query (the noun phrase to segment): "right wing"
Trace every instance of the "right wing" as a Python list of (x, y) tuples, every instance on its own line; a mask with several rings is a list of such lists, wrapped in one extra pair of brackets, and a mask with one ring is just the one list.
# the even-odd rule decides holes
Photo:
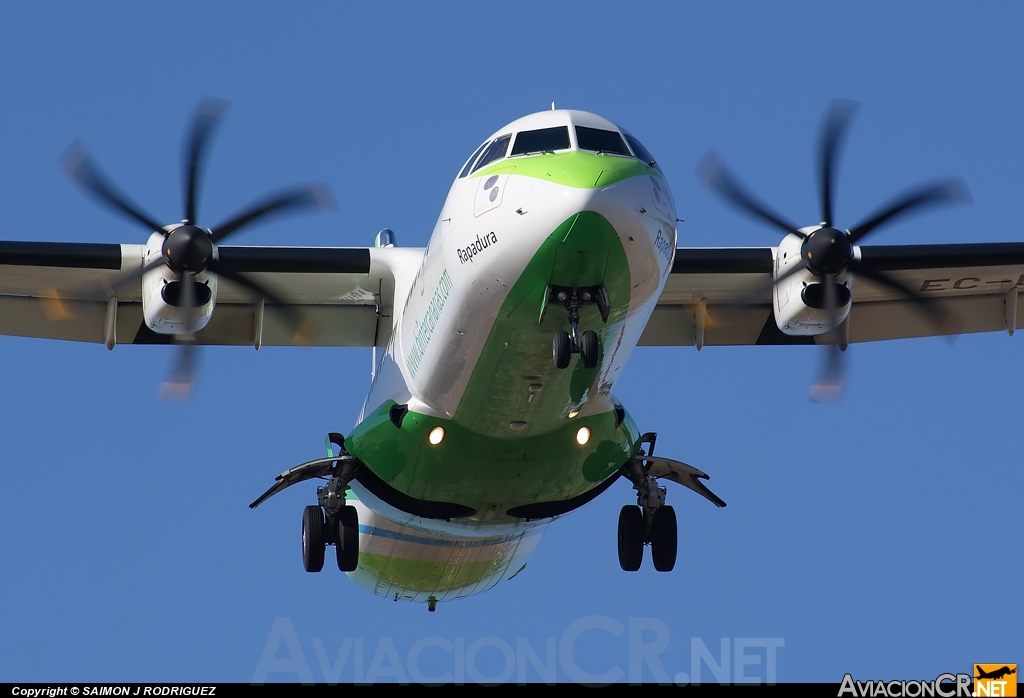
[[(704, 316), (704, 345), (766, 345), (827, 343), (826, 336), (787, 336), (777, 328), (769, 285), (774, 267), (774, 248), (678, 248), (670, 276), (639, 344), (659, 346), (695, 346), (701, 299), (707, 300)], [(924, 296), (938, 300), (956, 315), (962, 324), (957, 330), (963, 333), (1006, 331), (1024, 325), (1024, 303), (1016, 304), (1017, 289), (1024, 288), (1024, 242), (938, 245), (868, 246), (859, 247), (861, 258)], [(860, 276), (853, 283), (853, 303), (849, 316), (849, 338), (851, 343), (938, 335), (915, 301)], [(765, 289), (760, 297), (750, 298), (752, 289)]]

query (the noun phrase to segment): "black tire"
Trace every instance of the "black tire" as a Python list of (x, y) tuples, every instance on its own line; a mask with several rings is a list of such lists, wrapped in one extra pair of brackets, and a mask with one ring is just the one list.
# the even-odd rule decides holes
[(320, 572), (324, 565), (326, 541), (323, 510), (318, 505), (311, 505), (304, 508), (302, 520), (302, 553), (304, 569), (309, 573)]
[(599, 358), (599, 344), (596, 332), (589, 330), (583, 333), (580, 339), (580, 348), (581, 360), (585, 368), (591, 369), (597, 366)]
[(621, 568), (625, 571), (638, 571), (641, 565), (643, 554), (644, 521), (642, 512), (638, 506), (632, 505), (626, 505), (621, 509), (618, 521), (618, 555)]
[(662, 505), (655, 514), (652, 537), (652, 559), (656, 570), (662, 572), (670, 572), (674, 567), (677, 555), (677, 540), (678, 536), (676, 515), (672, 506)]
[(563, 369), (568, 367), (571, 357), (571, 341), (568, 333), (563, 330), (559, 330), (554, 334), (552, 344), (552, 354), (553, 362), (556, 368)]
[(345, 573), (355, 571), (358, 565), (359, 542), (358, 519), (357, 510), (352, 506), (343, 506), (339, 514), (339, 541), (336, 547), (338, 569)]

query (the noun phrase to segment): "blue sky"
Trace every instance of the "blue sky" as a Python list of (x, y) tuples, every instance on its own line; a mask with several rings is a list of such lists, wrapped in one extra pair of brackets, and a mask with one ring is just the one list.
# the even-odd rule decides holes
[[(299, 523), (314, 488), (295, 487), (253, 513), (245, 506), (287, 467), (320, 455), (326, 431), (351, 429), (369, 382), (370, 350), (211, 349), (203, 353), (201, 383), (186, 405), (156, 399), (172, 358), (167, 347), (100, 347), (0, 337), (3, 377), (0, 401), (0, 681), (250, 681), (275, 628), (292, 630), (298, 652), (282, 642), (275, 656), (307, 662), (314, 681), (327, 679), (317, 648), (345, 681), (357, 678), (352, 662), (336, 667), (339, 649), (363, 645), (363, 679), (379, 651), (376, 674), (387, 676), (391, 646), (407, 676), (409, 650), (426, 645), (416, 664), (425, 676), (456, 675), (474, 643), (476, 676), (499, 676), (507, 665), (502, 647), (544, 649), (583, 627), (572, 656), (582, 672), (630, 676), (631, 647), (665, 641), (656, 654), (669, 679), (691, 671), (692, 648), (702, 642), (719, 661), (721, 637), (737, 655), (737, 638), (782, 638), (776, 662), (779, 681), (926, 678), (981, 662), (1022, 662), (1020, 492), (1021, 338), (994, 334), (852, 347), (846, 398), (837, 405), (813, 405), (806, 396), (821, 357), (809, 347), (638, 349), (616, 393), (643, 429), (659, 432), (658, 451), (705, 469), (729, 508), (718, 510), (681, 488), (669, 489), (680, 519), (680, 558), (672, 574), (621, 572), (614, 553), (616, 512), (634, 496), (625, 482), (551, 526), (523, 574), (483, 595), (427, 610), (374, 598), (331, 569), (308, 576), (299, 563)], [(555, 104), (598, 112), (637, 133), (668, 174), (682, 219), (680, 245), (772, 245), (778, 236), (722, 206), (693, 176), (694, 165), (712, 145), (758, 194), (801, 225), (817, 220), (812, 158), (820, 117), (834, 96), (861, 101), (838, 177), (837, 222), (848, 227), (907, 186), (938, 176), (964, 176), (976, 203), (908, 219), (871, 238), (876, 245), (1020, 240), (1019, 204), (1024, 183), (1021, 6), (1008, 3), (658, 3), (375, 4), (123, 3), (0, 5), (0, 196), (4, 239), (142, 243), (138, 229), (89, 202), (62, 174), (56, 158), (80, 136), (109, 174), (160, 219), (175, 220), (181, 206), (179, 160), (184, 128), (200, 97), (211, 94), (234, 103), (211, 153), (201, 204), (205, 221), (221, 220), (258, 195), (291, 182), (328, 181), (341, 204), (335, 213), (276, 221), (247, 232), (237, 244), (369, 245), (378, 229), (391, 227), (403, 245), (424, 245), (452, 178), (477, 143), (505, 122)], [(750, 649), (746, 675), (766, 679), (767, 652)], [(572, 679), (559, 653), (558, 678)]]

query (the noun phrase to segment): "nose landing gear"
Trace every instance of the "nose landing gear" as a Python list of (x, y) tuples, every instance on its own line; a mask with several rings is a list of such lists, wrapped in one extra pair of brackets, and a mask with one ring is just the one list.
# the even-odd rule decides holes
[(596, 332), (589, 330), (579, 333), (579, 311), (584, 304), (592, 303), (597, 305), (603, 322), (607, 322), (610, 307), (607, 291), (603, 286), (577, 288), (554, 286), (548, 286), (541, 314), (542, 320), (548, 304), (559, 303), (566, 308), (569, 314), (571, 333), (561, 329), (554, 333), (552, 344), (552, 357), (554, 365), (560, 369), (568, 368), (572, 353), (578, 353), (585, 368), (595, 368), (599, 360), (599, 342)]

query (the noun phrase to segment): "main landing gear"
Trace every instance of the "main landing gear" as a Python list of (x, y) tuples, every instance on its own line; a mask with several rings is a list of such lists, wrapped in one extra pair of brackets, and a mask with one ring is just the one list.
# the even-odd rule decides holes
[(607, 322), (609, 310), (609, 301), (606, 289), (602, 286), (580, 288), (548, 286), (541, 314), (542, 319), (547, 306), (552, 303), (562, 304), (568, 310), (571, 333), (560, 329), (554, 334), (552, 342), (552, 357), (554, 365), (560, 369), (568, 368), (573, 353), (578, 353), (585, 368), (595, 368), (599, 360), (599, 343), (597, 334), (592, 330), (587, 330), (580, 334), (579, 329), (579, 311), (584, 304), (593, 303), (597, 305), (603, 322)]
[(625, 505), (620, 512), (618, 524), (618, 555), (621, 568), (626, 571), (638, 571), (642, 562), (644, 545), (650, 543), (653, 563), (657, 571), (667, 572), (673, 570), (677, 554), (677, 522), (673, 507), (667, 505), (663, 505), (649, 513), (639, 506), (633, 505)]
[(677, 521), (673, 507), (665, 504), (666, 488), (659, 486), (654, 478), (650, 477), (640, 461), (632, 460), (625, 467), (626, 475), (633, 481), (637, 496), (637, 505), (626, 505), (621, 509), (618, 522), (618, 555), (621, 568), (626, 571), (637, 571), (641, 566), (644, 546), (650, 543), (652, 560), (657, 571), (668, 572), (674, 568), (677, 555)]
[(641, 567), (644, 546), (649, 544), (655, 569), (662, 572), (672, 571), (677, 555), (677, 519), (673, 508), (665, 504), (666, 488), (657, 485), (657, 478), (667, 478), (692, 490), (717, 506), (724, 507), (725, 503), (700, 482), (709, 478), (706, 474), (684, 463), (653, 456), (656, 434), (649, 432), (640, 437), (641, 444), (647, 444), (647, 450), (623, 465), (623, 472), (632, 482), (637, 494), (637, 505), (625, 505), (620, 512), (618, 523), (618, 555), (621, 568), (626, 571), (636, 571)]
[(327, 485), (317, 488), (318, 504), (305, 507), (302, 518), (302, 556), (304, 569), (308, 572), (319, 572), (323, 568), (327, 546), (335, 546), (338, 566), (342, 572), (352, 572), (358, 567), (359, 526), (357, 509), (346, 504), (345, 493), (363, 466), (358, 459), (345, 451), (343, 435), (332, 431), (327, 438), (328, 456), (303, 463), (287, 470), (276, 477), (275, 484), (248, 506), (253, 509), (274, 495), (295, 484), (312, 479), (327, 479)]
[[(636, 571), (641, 567), (644, 545), (650, 543), (653, 563), (657, 571), (668, 572), (674, 568), (677, 554), (677, 522), (673, 507), (665, 504), (666, 488), (659, 486), (644, 466), (642, 458), (629, 461), (622, 469), (632, 482), (637, 493), (637, 505), (626, 505), (621, 509), (618, 522), (618, 555), (621, 568), (626, 571)], [(656, 439), (655, 433), (646, 433), (641, 438), (641, 443), (647, 443), (647, 456), (652, 456)]]
[(343, 474), (334, 474), (326, 486), (317, 488), (318, 504), (305, 507), (302, 519), (302, 556), (304, 569), (308, 572), (320, 572), (324, 566), (326, 546), (335, 546), (338, 568), (343, 572), (351, 572), (357, 568), (359, 538), (357, 509), (345, 503), (344, 491), (348, 488), (348, 481)]

